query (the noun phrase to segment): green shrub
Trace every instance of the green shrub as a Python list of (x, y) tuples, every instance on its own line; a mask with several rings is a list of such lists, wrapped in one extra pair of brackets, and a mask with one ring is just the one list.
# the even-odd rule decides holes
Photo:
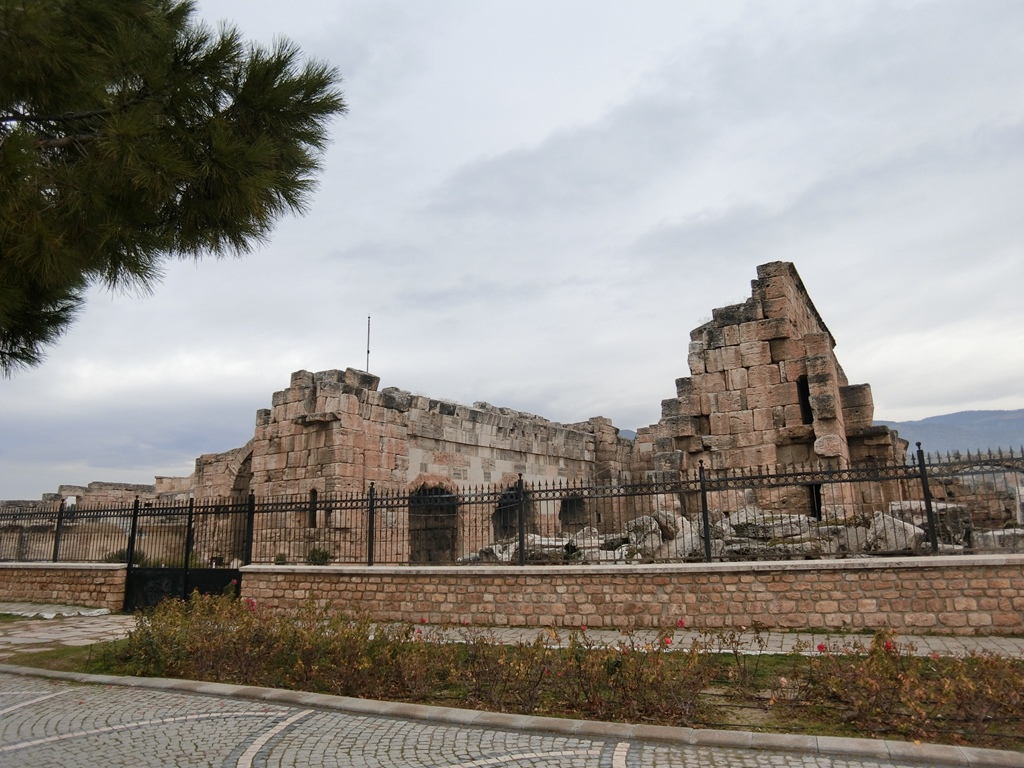
[[(127, 563), (128, 557), (128, 553), (126, 548), (107, 553), (101, 560), (105, 563)], [(148, 559), (144, 553), (137, 548), (133, 554), (133, 565), (140, 567), (145, 567), (149, 564)]]
[(322, 566), (329, 564), (331, 557), (330, 553), (327, 550), (319, 548), (312, 548), (308, 550), (305, 560), (308, 565)]

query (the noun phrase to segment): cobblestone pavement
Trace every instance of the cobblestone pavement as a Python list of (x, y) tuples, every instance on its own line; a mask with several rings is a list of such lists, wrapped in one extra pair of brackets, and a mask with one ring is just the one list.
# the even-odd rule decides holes
[[(190, 685), (253, 698), (159, 689), (160, 681), (147, 681), (146, 687), (78, 683), (0, 671), (0, 763), (4, 768), (167, 767), (270, 768), (352, 766), (357, 768), (446, 766), (460, 768), (518, 767), (615, 768), (681, 767), (706, 768), (901, 768), (915, 766), (1021, 766), (1019, 754), (877, 742), (856, 745), (852, 740), (799, 737), (799, 751), (782, 750), (786, 737), (776, 737), (780, 744), (759, 747), (742, 741), (750, 735), (554, 720), (549, 731), (543, 719), (359, 701), (354, 712), (336, 708), (352, 706), (354, 700), (308, 694), (196, 684)], [(375, 706), (423, 715), (415, 710), (435, 710), (432, 720), (369, 712)], [(705, 743), (684, 743), (705, 734)], [(657, 730), (662, 740), (648, 738)]]

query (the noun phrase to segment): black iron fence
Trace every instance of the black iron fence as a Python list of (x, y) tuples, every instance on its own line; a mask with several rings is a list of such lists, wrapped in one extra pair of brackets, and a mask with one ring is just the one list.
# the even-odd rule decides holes
[(719, 472), (702, 466), (686, 477), (668, 473), (641, 484), (516, 483), (505, 487), (463, 488), (422, 486), (409, 492), (369, 488), (367, 493), (262, 499), (248, 498), (163, 505), (139, 503), (95, 508), (85, 505), (0, 512), (0, 561), (132, 562), (135, 569), (177, 569), (186, 585), (192, 572), (237, 568), (244, 563), (305, 564), (351, 563), (411, 565), (569, 563), (583, 564), (744, 560), (1024, 551), (1024, 457), (1015, 451), (929, 458), (919, 450), (915, 462), (854, 468), (814, 467)]

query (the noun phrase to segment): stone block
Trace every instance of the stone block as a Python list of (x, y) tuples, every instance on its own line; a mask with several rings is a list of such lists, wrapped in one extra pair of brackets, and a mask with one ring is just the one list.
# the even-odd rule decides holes
[(805, 359), (784, 361), (779, 363), (780, 374), (782, 381), (790, 381), (795, 382), (800, 378), (807, 375), (807, 368)]
[(788, 338), (768, 340), (772, 361), (776, 363), (793, 360), (797, 360), (806, 356), (804, 343), (799, 339)]
[(779, 367), (775, 365), (759, 365), (747, 369), (747, 380), (749, 388), (758, 389), (765, 389), (782, 383), (781, 373)]
[(786, 317), (795, 318), (795, 311), (792, 303), (788, 296), (780, 296), (782, 297), (771, 298), (765, 297), (761, 302), (764, 315), (768, 318), (775, 318)]
[(686, 415), (681, 415), (663, 419), (662, 424), (673, 438), (678, 437), (694, 435), (698, 433), (696, 421), (692, 416)]
[(725, 346), (721, 350), (721, 357), (723, 369), (726, 370), (738, 368), (744, 365), (739, 345)]
[(720, 371), (713, 373), (709, 373), (692, 377), (693, 387), (694, 393), (702, 395), (705, 394), (724, 392), (727, 390), (726, 382), (724, 373)]
[(814, 453), (821, 457), (838, 457), (845, 454), (845, 441), (839, 435), (829, 434), (817, 438), (814, 443), (813, 447)]
[(773, 430), (785, 425), (782, 422), (782, 410), (779, 408), (757, 408), (752, 411), (753, 415), (753, 429), (757, 431), (764, 431)]
[(836, 398), (830, 394), (816, 394), (809, 397), (812, 411), (816, 420), (835, 419), (840, 415), (836, 407)]
[(718, 412), (714, 412), (710, 414), (711, 435), (726, 435), (731, 434), (730, 429), (730, 421), (728, 413)]
[(794, 338), (797, 334), (796, 329), (792, 321), (788, 318), (773, 318), (745, 323), (740, 326), (740, 342), (768, 341), (779, 339)]
[(873, 406), (873, 398), (870, 385), (866, 384), (843, 386), (840, 391), (841, 402), (844, 408), (865, 407)]
[(727, 385), (729, 390), (742, 390), (748, 388), (748, 372), (746, 368), (738, 367), (734, 367), (726, 372)]
[(834, 341), (829, 333), (810, 333), (803, 336), (803, 341), (807, 356), (827, 356), (831, 355), (834, 345)]
[(722, 434), (720, 435), (707, 435), (701, 437), (702, 449), (708, 451), (725, 451), (733, 449), (737, 443), (734, 435)]
[(797, 387), (795, 382), (783, 382), (783, 383), (770, 387), (767, 391), (768, 400), (766, 405), (770, 407), (778, 406), (799, 405), (799, 397)]
[(843, 422), (848, 430), (860, 429), (870, 427), (873, 422), (873, 407), (868, 406), (866, 407), (843, 408), (842, 413)]
[(314, 374), (305, 370), (299, 370), (291, 374), (290, 381), (290, 388), (300, 388), (313, 387), (315, 382)]
[[(703, 358), (704, 368), (708, 373), (717, 372), (724, 370), (722, 358), (722, 351), (720, 347), (717, 349), (711, 349), (704, 353)], [(695, 371), (691, 364), (691, 373)]]
[(749, 410), (729, 412), (729, 433), (736, 435), (746, 433), (750, 433), (753, 429), (753, 412)]
[(730, 412), (747, 410), (746, 398), (744, 392), (730, 391), (719, 392), (712, 395), (713, 408), (713, 412)]
[(773, 362), (769, 343), (764, 341), (748, 341), (740, 344), (738, 348), (742, 365), (748, 368), (756, 366), (770, 365)]
[(713, 324), (720, 328), (739, 325), (750, 322), (760, 320), (763, 316), (760, 305), (755, 299), (748, 299), (742, 304), (738, 304), (712, 309)]

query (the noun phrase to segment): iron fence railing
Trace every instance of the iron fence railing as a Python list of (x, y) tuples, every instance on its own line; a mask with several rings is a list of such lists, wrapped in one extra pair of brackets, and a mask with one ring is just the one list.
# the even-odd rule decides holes
[(666, 473), (638, 484), (518, 483), (502, 487), (463, 488), (422, 486), (411, 492), (370, 488), (367, 493), (200, 501), (173, 504), (139, 503), (98, 507), (84, 506), (0, 511), (0, 561), (131, 562), (143, 568), (235, 568), (245, 563), (310, 564), (343, 563), (429, 565), (492, 563), (617, 563), (743, 560), (1024, 551), (1024, 456), (1014, 451), (927, 458), (919, 448), (914, 461), (903, 464), (853, 467), (813, 467), (719, 471), (702, 467), (685, 477)]

